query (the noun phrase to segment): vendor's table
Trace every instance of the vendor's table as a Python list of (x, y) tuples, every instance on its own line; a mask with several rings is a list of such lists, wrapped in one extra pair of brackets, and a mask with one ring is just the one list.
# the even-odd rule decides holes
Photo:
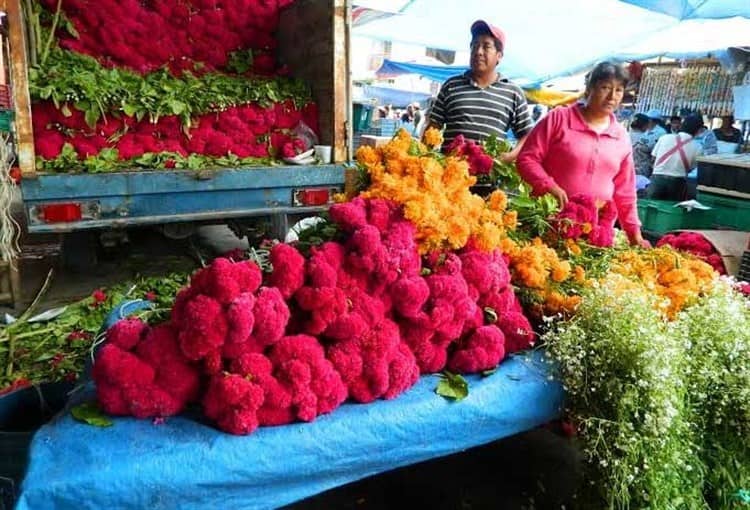
[[(161, 424), (135, 419), (116, 419), (112, 427), (98, 428), (75, 422), (66, 411), (37, 432), (31, 446), (29, 467), (19, 495), (16, 509), (112, 509), (275, 508), (358, 479), (413, 463), (450, 454), (535, 427), (559, 416), (564, 393), (560, 384), (549, 376), (551, 370), (541, 350), (511, 357), (502, 363), (496, 372), (486, 377), (468, 376), (470, 395), (460, 402), (451, 402), (435, 394), (438, 376), (426, 376), (397, 399), (364, 405), (347, 403), (329, 415), (319, 417), (313, 423), (261, 428), (249, 436), (239, 437), (223, 433), (189, 417), (174, 417)], [(92, 396), (90, 387), (70, 404)]]

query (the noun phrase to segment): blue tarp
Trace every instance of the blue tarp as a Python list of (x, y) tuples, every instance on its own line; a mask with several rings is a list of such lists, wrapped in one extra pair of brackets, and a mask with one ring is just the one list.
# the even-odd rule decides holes
[[(356, 27), (354, 35), (449, 50), (468, 51), (470, 40), (469, 28), (476, 19), (484, 19), (501, 27), (507, 35), (506, 50), (499, 67), (502, 74), (522, 85), (533, 84), (584, 70), (599, 61), (609, 59), (642, 59), (657, 55), (704, 56), (709, 52), (725, 51), (728, 46), (750, 45), (750, 32), (743, 25), (713, 24), (708, 21), (720, 23), (730, 16), (741, 16), (746, 23), (750, 17), (750, 0), (669, 0), (657, 1), (635, 0), (628, 2), (617, 0), (538, 0), (534, 2), (520, 2), (508, 0), (462, 0), (459, 5), (454, 1), (414, 0), (393, 16)], [(690, 21), (687, 30), (678, 29)], [(638, 47), (638, 52), (630, 51), (631, 47)], [(704, 44), (707, 39), (713, 40), (712, 44)]]
[(394, 75), (405, 74), (416, 74), (434, 81), (442, 82), (453, 76), (464, 73), (470, 67), (466, 66), (452, 66), (428, 65), (394, 61), (389, 59), (384, 59), (383, 63), (377, 71), (378, 74)]
[[(149, 421), (121, 418), (108, 428), (98, 428), (75, 422), (66, 411), (37, 432), (30, 448), (30, 463), (17, 504), (17, 510), (46, 509), (138, 509), (275, 508), (358, 479), (426, 459), (443, 456), (535, 427), (559, 416), (564, 392), (558, 382), (548, 380), (549, 369), (541, 351), (509, 358), (489, 377), (468, 376), (470, 392), (465, 400), (454, 403), (434, 394), (438, 376), (423, 376), (416, 386), (394, 400), (362, 405), (347, 403), (329, 415), (319, 417), (313, 423), (261, 428), (246, 438), (229, 435), (188, 417), (175, 417), (158, 426)], [(91, 387), (74, 402), (93, 397)]]
[(423, 93), (406, 90), (383, 87), (371, 86), (367, 85), (362, 87), (363, 91), (364, 99), (377, 99), (379, 105), (391, 105), (395, 107), (403, 107), (416, 102), (423, 104), (432, 96), (427, 93)]
[(729, 18), (739, 16), (750, 17), (750, 1), (746, 0), (622, 0), (623, 2), (632, 4), (648, 10), (666, 14), (680, 20), (695, 19), (710, 19)]

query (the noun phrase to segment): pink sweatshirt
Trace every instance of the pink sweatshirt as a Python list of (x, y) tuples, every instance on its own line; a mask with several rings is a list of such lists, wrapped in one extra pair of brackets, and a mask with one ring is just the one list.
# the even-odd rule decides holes
[(535, 126), (528, 136), (517, 159), (518, 172), (533, 188), (535, 194), (545, 194), (556, 182), (570, 196), (586, 194), (605, 201), (614, 200), (621, 226), (629, 236), (639, 231), (640, 223), (637, 213), (634, 164), (630, 139), (624, 128), (612, 116), (608, 129), (599, 134), (594, 131), (585, 123), (578, 105), (573, 106), (554, 109)]

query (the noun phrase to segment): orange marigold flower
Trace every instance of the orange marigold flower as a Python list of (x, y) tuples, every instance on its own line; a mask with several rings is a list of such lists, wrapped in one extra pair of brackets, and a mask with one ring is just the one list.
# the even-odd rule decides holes
[(503, 223), (506, 228), (510, 230), (515, 230), (517, 226), (518, 222), (518, 216), (517, 211), (513, 210), (511, 211), (505, 211), (503, 218)]
[(494, 190), (490, 195), (487, 201), (489, 206), (489, 210), (501, 212), (505, 210), (507, 206), (507, 195), (501, 190)]
[(376, 149), (370, 146), (362, 145), (357, 150), (355, 155), (357, 162), (368, 167), (381, 163), (380, 155)]
[(578, 283), (585, 283), (586, 279), (585, 270), (582, 266), (578, 265), (576, 265), (573, 272), (573, 276), (574, 280)]
[(428, 147), (435, 148), (443, 143), (443, 137), (441, 131), (434, 127), (429, 127), (425, 132), (423, 136), (423, 141)]

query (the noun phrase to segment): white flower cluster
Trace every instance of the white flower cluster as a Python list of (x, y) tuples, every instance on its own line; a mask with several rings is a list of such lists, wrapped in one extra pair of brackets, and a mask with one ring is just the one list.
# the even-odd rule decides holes
[(569, 417), (577, 424), (581, 441), (596, 484), (586, 486), (596, 499), (592, 504), (623, 508), (673, 508), (672, 503), (678, 499), (685, 502), (685, 508), (723, 508), (731, 493), (750, 481), (750, 387), (750, 310), (746, 300), (725, 283), (718, 284), (714, 290), (686, 309), (673, 322), (666, 322), (658, 312), (655, 297), (647, 291), (624, 286), (620, 277), (611, 275), (586, 294), (576, 316), (568, 322), (557, 323), (544, 337), (550, 358), (557, 366), (567, 395), (566, 406)]

